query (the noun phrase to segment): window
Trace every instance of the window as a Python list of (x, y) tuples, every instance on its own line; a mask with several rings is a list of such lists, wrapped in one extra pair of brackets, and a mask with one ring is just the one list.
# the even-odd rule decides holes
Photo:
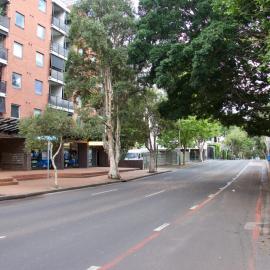
[(19, 110), (20, 106), (15, 104), (11, 104), (11, 117), (15, 118), (19, 118), (20, 116)]
[(43, 12), (46, 12), (46, 0), (39, 0), (38, 9)]
[(43, 90), (43, 82), (38, 80), (35, 80), (35, 93), (39, 95), (41, 95)]
[(36, 109), (35, 107), (34, 112), (34, 116), (38, 116), (42, 114), (40, 113), (43, 112), (39, 109)]
[(15, 23), (18, 27), (23, 28), (24, 28), (25, 24), (25, 19), (24, 15), (21, 14), (17, 12), (16, 13), (15, 19)]
[(45, 38), (45, 32), (46, 30), (44, 29), (46, 28), (40, 25), (38, 25), (37, 28), (37, 37), (39, 37), (39, 38), (44, 40)]
[(12, 86), (15, 88), (21, 88), (22, 84), (22, 75), (14, 72), (12, 74)]
[(44, 65), (44, 55), (38, 52), (36, 52), (36, 65), (40, 67), (43, 67)]
[(23, 45), (19, 43), (15, 42), (14, 41), (13, 48), (13, 55), (19, 58), (22, 58), (23, 54)]

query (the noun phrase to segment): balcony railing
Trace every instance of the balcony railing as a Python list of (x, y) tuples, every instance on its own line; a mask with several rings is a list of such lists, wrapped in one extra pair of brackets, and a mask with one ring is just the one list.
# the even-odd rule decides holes
[(3, 47), (0, 46), (0, 58), (6, 60), (7, 60), (7, 54), (8, 56), (7, 52), (7, 49)]
[(52, 23), (53, 25), (67, 33), (68, 33), (69, 29), (69, 27), (65, 22), (65, 21), (55, 17), (52, 18)]
[(64, 82), (64, 73), (56, 70), (55, 69), (51, 69), (50, 72), (50, 77), (55, 80), (59, 81)]
[(62, 98), (58, 96), (49, 95), (49, 104), (56, 107), (69, 112), (73, 112), (74, 111), (74, 107), (73, 102), (66, 100), (65, 100)]
[(4, 81), (0, 81), (0, 93), (6, 94), (6, 82)]
[(4, 97), (0, 97), (0, 113), (5, 113), (6, 110), (5, 105), (5, 98)]
[(51, 45), (51, 50), (56, 53), (66, 58), (67, 58), (68, 54), (68, 50), (64, 48), (64, 47), (57, 43), (53, 42)]
[(9, 29), (9, 18), (6, 16), (4, 16), (0, 15), (0, 25), (8, 29)]

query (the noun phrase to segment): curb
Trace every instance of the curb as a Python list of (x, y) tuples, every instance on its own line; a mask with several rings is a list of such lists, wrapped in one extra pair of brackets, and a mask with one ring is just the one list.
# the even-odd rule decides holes
[(113, 181), (109, 181), (101, 183), (92, 184), (81, 186), (58, 189), (53, 190), (49, 190), (38, 192), (29, 193), (25, 194), (14, 195), (0, 196), (0, 202), (3, 201), (19, 199), (23, 199), (31, 197), (34, 197), (47, 194), (68, 191), (83, 189), (94, 187), (103, 186), (118, 183), (122, 183), (137, 180), (144, 178), (150, 177), (152, 176), (167, 173), (172, 171), (169, 170), (167, 171), (152, 173), (148, 175), (140, 176), (128, 179), (127, 180), (123, 179)]

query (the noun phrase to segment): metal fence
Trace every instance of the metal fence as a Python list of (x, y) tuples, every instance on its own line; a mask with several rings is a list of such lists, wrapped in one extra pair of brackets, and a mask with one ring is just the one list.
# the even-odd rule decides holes
[(6, 82), (4, 81), (0, 81), (0, 93), (2, 93), (6, 94)]
[(56, 17), (53, 17), (52, 20), (52, 24), (58, 28), (66, 32), (67, 34), (69, 30), (69, 26), (65, 23), (65, 21)]
[(63, 98), (56, 96), (49, 95), (49, 104), (59, 108), (61, 108), (69, 112), (73, 112), (74, 111), (74, 107), (73, 102), (66, 100), (63, 99)]
[(0, 46), (0, 58), (6, 60), (7, 60), (7, 49), (3, 47)]
[(56, 53), (62, 56), (67, 57), (68, 55), (68, 50), (64, 48), (64, 47), (59, 44), (55, 42), (54, 41), (51, 45), (51, 50)]
[(63, 83), (64, 79), (64, 73), (60, 71), (54, 70), (56, 69), (51, 69), (50, 72), (51, 79), (52, 78), (58, 81), (62, 81)]
[(0, 15), (0, 25), (8, 29), (9, 29), (9, 25), (10, 21), (8, 17), (6, 16), (4, 16)]

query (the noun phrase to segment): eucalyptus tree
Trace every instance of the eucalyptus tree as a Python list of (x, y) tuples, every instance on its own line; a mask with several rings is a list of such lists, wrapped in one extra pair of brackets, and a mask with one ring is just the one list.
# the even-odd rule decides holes
[(118, 167), (118, 163), (120, 158), (121, 142), (121, 111), (125, 109), (125, 102), (129, 91), (133, 86), (134, 76), (131, 67), (127, 65), (128, 55), (128, 46), (133, 37), (135, 28), (134, 17), (134, 13), (128, 0), (81, 0), (74, 6), (70, 16), (71, 22), (71, 27), (69, 37), (71, 48), (67, 65), (66, 84), (66, 88), (73, 96), (75, 100), (81, 99), (81, 106), (89, 111), (89, 117), (94, 115), (101, 119), (105, 130), (103, 138), (105, 149), (108, 155), (110, 165), (109, 178), (115, 179), (120, 178)]

